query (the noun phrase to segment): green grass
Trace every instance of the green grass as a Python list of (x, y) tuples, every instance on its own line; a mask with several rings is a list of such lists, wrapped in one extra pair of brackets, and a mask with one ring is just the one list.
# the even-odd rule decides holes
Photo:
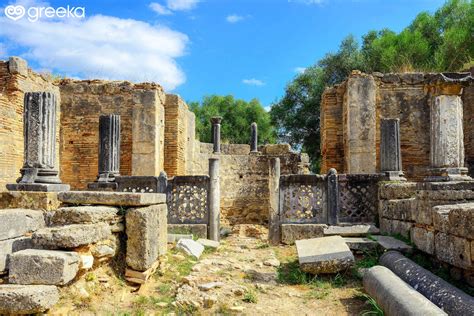
[(263, 249), (268, 248), (271, 246), (267, 243), (262, 243), (258, 245), (254, 248), (257, 249)]
[(250, 303), (257, 303), (258, 301), (257, 295), (255, 291), (251, 290), (247, 290), (242, 300), (245, 302)]
[(302, 271), (299, 266), (298, 260), (289, 262), (283, 263), (277, 270), (277, 279), (279, 283), (284, 284), (294, 285), (299, 284), (308, 284), (316, 277), (312, 275)]
[(357, 297), (363, 300), (364, 300), (369, 307), (370, 309), (362, 311), (361, 316), (384, 316), (384, 312), (373, 298), (366, 294), (363, 294)]

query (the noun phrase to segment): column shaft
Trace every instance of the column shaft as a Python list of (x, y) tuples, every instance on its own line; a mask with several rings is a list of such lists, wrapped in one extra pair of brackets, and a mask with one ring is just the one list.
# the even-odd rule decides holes
[(219, 159), (217, 158), (209, 158), (209, 175), (210, 179), (209, 194), (208, 198), (209, 200), (209, 239), (219, 241), (220, 237), (220, 192)]

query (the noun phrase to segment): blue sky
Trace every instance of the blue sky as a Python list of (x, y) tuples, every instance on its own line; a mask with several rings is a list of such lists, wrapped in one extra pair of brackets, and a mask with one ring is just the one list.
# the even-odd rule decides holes
[[(78, 78), (98, 77), (117, 80), (144, 81), (154, 80), (164, 85), (167, 91), (180, 94), (187, 101), (201, 100), (204, 95), (215, 94), (230, 94), (246, 100), (258, 97), (265, 107), (283, 95), (286, 84), (302, 69), (314, 63), (328, 52), (335, 51), (343, 38), (351, 33), (359, 38), (369, 30), (387, 27), (396, 31), (402, 30), (421, 11), (434, 11), (443, 4), (444, 0), (209, 0), (95, 1), (51, 1), (21, 0), (17, 1), (0, 1), (0, 59), (13, 55), (22, 56), (28, 60), (31, 67), (39, 71), (48, 71)], [(42, 17), (34, 22), (27, 20), (29, 7), (66, 7), (67, 5), (85, 8), (85, 17)], [(15, 21), (6, 17), (4, 10), (9, 5), (22, 5), (28, 12), (25, 16)]]

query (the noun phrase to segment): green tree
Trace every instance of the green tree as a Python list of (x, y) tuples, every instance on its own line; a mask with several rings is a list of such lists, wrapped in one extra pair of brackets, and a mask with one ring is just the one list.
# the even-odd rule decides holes
[(246, 144), (250, 143), (250, 126), (252, 122), (256, 122), (258, 126), (258, 138), (260, 144), (267, 143), (272, 143), (276, 141), (276, 134), (268, 112), (264, 108), (256, 98), (249, 102), (239, 99), (235, 99), (232, 95), (224, 96), (212, 95), (204, 97), (202, 103), (196, 102), (189, 103), (190, 109), (196, 114), (196, 127), (197, 137), (203, 142), (211, 142), (211, 127), (210, 118), (216, 116), (221, 116), (223, 119), (221, 129), (221, 138), (224, 143), (233, 143)]

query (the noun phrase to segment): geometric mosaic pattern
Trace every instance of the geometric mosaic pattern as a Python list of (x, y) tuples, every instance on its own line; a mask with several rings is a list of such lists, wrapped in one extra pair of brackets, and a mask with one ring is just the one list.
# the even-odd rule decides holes
[(173, 224), (207, 224), (209, 220), (208, 203), (208, 199), (209, 177), (202, 176), (194, 177), (187, 176), (183, 177), (174, 177), (168, 184), (167, 196), (168, 214), (168, 223)]

